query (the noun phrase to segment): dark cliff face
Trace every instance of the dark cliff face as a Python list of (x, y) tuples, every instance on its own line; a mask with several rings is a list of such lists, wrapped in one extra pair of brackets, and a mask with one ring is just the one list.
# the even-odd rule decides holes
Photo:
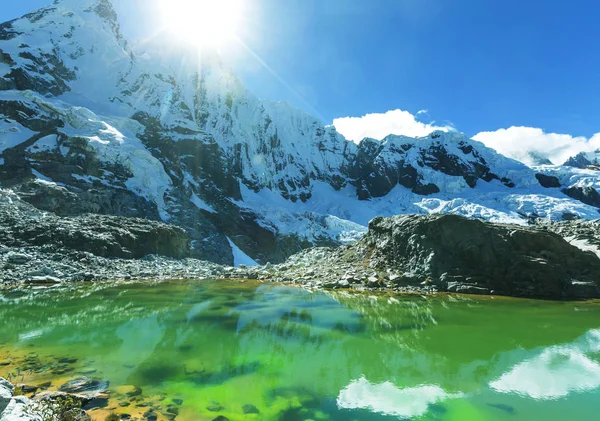
[(475, 188), (480, 181), (489, 182), (496, 179), (511, 189), (515, 185), (510, 179), (496, 175), (486, 160), (471, 142), (459, 135), (440, 132), (434, 132), (428, 136), (417, 140), (399, 136), (391, 136), (380, 142), (372, 139), (366, 139), (361, 142), (349, 168), (348, 175), (352, 179), (358, 190), (358, 197), (363, 200), (373, 197), (384, 197), (399, 184), (415, 193), (424, 196), (438, 193), (442, 190), (434, 183), (425, 181), (423, 168), (455, 177), (462, 177), (470, 188)]
[(600, 208), (600, 194), (597, 190), (592, 187), (585, 187), (574, 186), (567, 188), (563, 189), (562, 192), (568, 196), (588, 205)]

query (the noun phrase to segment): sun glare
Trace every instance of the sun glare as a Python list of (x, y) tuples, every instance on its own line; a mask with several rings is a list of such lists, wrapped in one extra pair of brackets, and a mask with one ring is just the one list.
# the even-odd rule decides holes
[(182, 42), (192, 43), (199, 46), (222, 48), (233, 42), (239, 32), (244, 8), (244, 0), (161, 0), (160, 16), (169, 32)]

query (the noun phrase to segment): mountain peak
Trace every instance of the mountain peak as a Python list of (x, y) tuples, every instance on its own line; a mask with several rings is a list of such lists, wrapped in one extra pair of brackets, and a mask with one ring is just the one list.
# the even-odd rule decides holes
[(54, 0), (52, 5), (64, 8), (79, 9), (87, 9), (100, 6), (113, 8), (112, 2), (109, 0)]
[(53, 5), (65, 9), (69, 9), (73, 11), (81, 11), (85, 13), (93, 13), (104, 20), (112, 29), (115, 34), (119, 39), (123, 38), (118, 21), (118, 16), (110, 0), (54, 0)]

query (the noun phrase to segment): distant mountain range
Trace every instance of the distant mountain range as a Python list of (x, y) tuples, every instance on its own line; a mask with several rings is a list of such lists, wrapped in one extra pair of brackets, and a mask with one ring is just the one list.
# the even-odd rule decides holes
[(562, 166), (544, 165), (532, 168), (501, 155), (481, 143), (454, 132), (436, 132), (419, 139), (392, 135), (381, 141), (365, 139), (357, 145), (308, 114), (285, 103), (258, 100), (213, 52), (175, 46), (158, 40), (134, 46), (124, 38), (116, 14), (109, 0), (54, 0), (54, 4), (0, 25), (0, 187), (11, 190), (38, 208), (66, 217), (90, 213), (162, 220), (186, 229), (196, 258), (230, 264), (246, 255), (260, 263), (281, 261), (300, 250), (315, 245), (335, 245), (359, 239), (371, 217), (408, 213), (452, 213), (499, 222), (526, 223), (533, 218), (566, 219), (598, 217), (600, 181), (597, 156), (577, 155)]

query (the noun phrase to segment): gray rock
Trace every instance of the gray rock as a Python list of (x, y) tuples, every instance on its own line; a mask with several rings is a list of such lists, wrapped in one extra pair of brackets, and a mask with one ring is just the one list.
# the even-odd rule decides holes
[(7, 257), (7, 262), (13, 264), (21, 265), (26, 263), (32, 259), (30, 255), (19, 253), (14, 252), (10, 252)]
[(31, 277), (25, 281), (26, 284), (47, 285), (59, 284), (62, 283), (62, 280), (56, 277), (50, 276), (33, 276)]
[(6, 380), (0, 377), (0, 415), (2, 414), (3, 410), (7, 407), (10, 402), (14, 392), (14, 386)]
[(109, 386), (109, 382), (98, 379), (90, 378), (86, 377), (82, 377), (70, 381), (60, 386), (59, 391), (67, 393), (71, 393), (78, 394), (83, 393), (98, 392), (102, 392), (106, 390)]
[(447, 286), (447, 292), (454, 292), (464, 294), (476, 294), (485, 295), (490, 293), (490, 290), (487, 288), (480, 287), (475, 284), (467, 284), (456, 282), (450, 282)]
[(441, 280), (442, 275), (459, 276), (465, 279), (462, 286), (458, 284), (451, 285), (454, 289), (479, 293), (492, 290), (505, 295), (556, 298), (576, 298), (571, 279), (597, 283), (600, 275), (600, 259), (595, 255), (579, 250), (558, 235), (531, 228), (493, 224), (452, 215), (436, 215), (432, 216), (398, 216), (390, 218), (375, 218), (369, 225), (369, 232), (357, 247), (363, 246), (366, 257), (380, 267), (399, 269), (422, 276), (435, 284)]
[[(75, 217), (60, 217), (51, 213), (42, 212), (14, 196), (8, 196), (6, 192), (0, 191), (0, 243), (13, 247), (42, 246), (47, 248), (71, 250), (78, 252), (88, 252), (96, 256), (115, 258), (140, 258), (150, 254), (155, 254), (178, 258), (190, 256), (189, 239), (183, 229), (160, 222), (140, 219), (101, 215), (86, 215)], [(23, 264), (32, 259), (28, 254), (10, 253), (7, 259), (9, 263)], [(52, 267), (45, 270), (53, 271)]]
[(30, 410), (32, 405), (30, 399), (24, 396), (13, 397), (14, 390), (14, 386), (5, 379), (0, 377), (0, 420), (5, 421), (43, 421), (41, 415), (37, 414)]

